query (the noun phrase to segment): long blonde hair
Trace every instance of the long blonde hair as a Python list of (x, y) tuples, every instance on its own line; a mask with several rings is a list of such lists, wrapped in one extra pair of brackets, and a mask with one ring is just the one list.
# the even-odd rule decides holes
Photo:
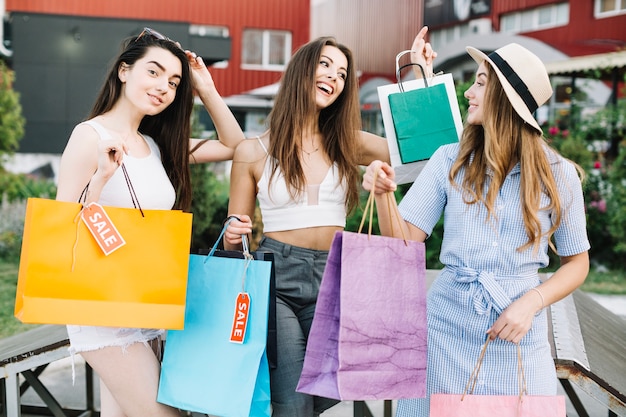
[[(543, 236), (547, 237), (550, 247), (556, 252), (550, 238), (560, 225), (562, 218), (562, 200), (550, 164), (548, 153), (557, 151), (548, 146), (542, 134), (524, 122), (512, 106), (504, 91), (498, 78), (490, 67), (489, 62), (485, 62), (488, 77), (483, 106), (483, 118), (482, 125), (470, 125), (466, 123), (460, 143), (459, 154), (449, 173), (449, 179), (454, 186), (462, 190), (464, 201), (468, 204), (482, 203), (487, 208), (487, 221), (496, 216), (494, 208), (497, 196), (512, 166), (516, 163), (520, 162), (520, 202), (526, 234), (528, 239), (526, 243), (517, 249), (520, 253), (530, 247), (537, 251)], [(542, 232), (538, 214), (539, 210), (550, 210), (552, 225), (548, 231)], [(461, 170), (465, 170), (462, 183), (458, 184), (455, 179)], [(541, 195), (547, 196), (549, 203), (545, 208), (541, 206)], [(585, 172), (573, 161), (582, 181)]]

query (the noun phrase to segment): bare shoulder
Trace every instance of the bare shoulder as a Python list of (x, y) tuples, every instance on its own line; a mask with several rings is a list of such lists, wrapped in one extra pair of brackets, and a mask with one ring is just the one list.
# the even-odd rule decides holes
[(76, 125), (72, 131), (71, 137), (76, 136), (85, 137), (89, 137), (97, 139), (99, 138), (99, 135), (95, 128), (89, 124), (84, 122)]
[(261, 138), (255, 137), (243, 140), (237, 147), (233, 158), (233, 162), (253, 163), (266, 160), (267, 154), (266, 148), (267, 149), (269, 145), (268, 138)]
[(98, 141), (100, 140), (100, 136), (93, 127), (85, 123), (80, 123), (74, 127), (70, 136), (67, 143), (66, 150), (92, 149), (97, 146)]

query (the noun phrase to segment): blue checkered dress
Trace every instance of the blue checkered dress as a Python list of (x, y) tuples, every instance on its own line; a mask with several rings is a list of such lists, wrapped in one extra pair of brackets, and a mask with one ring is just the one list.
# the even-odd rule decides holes
[[(486, 338), (486, 331), (509, 304), (540, 282), (536, 271), (548, 264), (548, 241), (544, 239), (537, 254), (531, 249), (521, 252), (515, 251), (527, 241), (520, 206), (520, 173), (519, 164), (509, 173), (498, 195), (496, 203), (497, 217), (487, 220), (485, 206), (465, 204), (460, 193), (448, 182), (448, 173), (458, 153), (459, 144), (442, 146), (433, 156), (400, 204), (400, 212), (407, 221), (430, 234), (443, 212), (444, 218), (444, 235), (440, 258), (445, 267), (430, 288), (427, 301), (428, 319), (428, 393), (463, 393), (466, 385)], [(587, 238), (582, 188), (573, 165), (556, 155), (548, 153), (553, 171), (561, 194), (564, 211), (561, 225), (553, 237), (560, 255), (569, 256), (586, 251), (590, 246)], [(557, 379), (549, 344), (546, 314), (543, 310), (535, 318), (531, 329), (521, 342), (528, 395), (555, 395)], [(488, 346), (474, 394), (515, 395), (519, 392), (517, 374), (517, 350), (514, 344), (497, 339)], [(429, 416), (429, 399), (400, 399), (396, 416)], [(551, 223), (548, 211), (539, 213), (543, 230), (548, 230)], [(541, 206), (548, 205), (545, 198)]]

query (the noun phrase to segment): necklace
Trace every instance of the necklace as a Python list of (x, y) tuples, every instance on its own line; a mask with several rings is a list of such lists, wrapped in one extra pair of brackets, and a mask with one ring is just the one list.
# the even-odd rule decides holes
[(309, 156), (310, 158), (311, 155), (319, 150), (319, 146), (317, 147), (313, 150), (309, 152), (302, 148), (302, 151), (308, 155), (306, 156)]

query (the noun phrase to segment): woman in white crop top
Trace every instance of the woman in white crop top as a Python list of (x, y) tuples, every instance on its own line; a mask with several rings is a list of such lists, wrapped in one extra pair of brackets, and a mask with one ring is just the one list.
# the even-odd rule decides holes
[[(147, 28), (138, 36), (124, 40), (122, 51), (111, 68), (87, 121), (74, 127), (61, 159), (57, 196), (57, 200), (77, 202), (84, 188), (89, 185), (86, 203), (95, 202), (112, 206), (132, 207), (127, 186), (119, 167), (123, 161), (142, 207), (150, 209), (190, 209), (191, 191), (188, 163), (231, 159), (236, 146), (244, 137), (236, 120), (216, 90), (211, 76), (201, 58), (155, 31)], [(158, 351), (163, 330), (81, 326), (68, 326), (71, 353), (80, 353), (101, 378), (101, 413), (102, 417), (143, 416), (179, 416), (178, 410), (156, 402), (160, 367)], [(203, 101), (215, 124), (220, 141), (205, 142), (190, 138), (190, 121), (194, 89)], [(124, 274), (124, 268), (120, 264), (119, 273)]]
[[(297, 49), (285, 72), (269, 120), (269, 130), (259, 138), (241, 142), (235, 153), (231, 175), (229, 214), (240, 219), (231, 222), (225, 234), (226, 248), (241, 248), (241, 235), (251, 233), (254, 210), (258, 198), (264, 225), (264, 233), (258, 249), (274, 252), (276, 273), (277, 367), (270, 370), (273, 417), (310, 417), (318, 415), (337, 401), (296, 392), (319, 288), (329, 249), (335, 233), (345, 227), (346, 215), (358, 202), (359, 165), (366, 165), (376, 159), (389, 160), (388, 148), (384, 139), (360, 130), (361, 125), (357, 75), (351, 51), (331, 37), (321, 37)], [(434, 54), (429, 44), (424, 41), (428, 28), (423, 28), (415, 38), (413, 49), (431, 73)]]

